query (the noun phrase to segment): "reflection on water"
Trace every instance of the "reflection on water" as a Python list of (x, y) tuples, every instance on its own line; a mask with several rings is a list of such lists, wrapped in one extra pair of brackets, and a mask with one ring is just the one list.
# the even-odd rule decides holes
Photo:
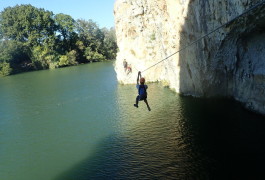
[(110, 63), (98, 63), (88, 65), (68, 68), (52, 71), (34, 72), (34, 76), (28, 73), (0, 80), (0, 95), (2, 100), (0, 108), (0, 157), (3, 163), (0, 164), (0, 177), (7, 179), (53, 179), (60, 180), (75, 179), (79, 180), (86, 179), (223, 179), (255, 179), (264, 177), (263, 168), (265, 145), (265, 122), (263, 117), (244, 111), (240, 105), (229, 100), (217, 99), (196, 99), (188, 97), (182, 97), (163, 87), (158, 84), (149, 84), (148, 99), (152, 112), (148, 111), (144, 103), (140, 102), (138, 109), (133, 106), (137, 91), (134, 85), (118, 85), (115, 78), (115, 74)]

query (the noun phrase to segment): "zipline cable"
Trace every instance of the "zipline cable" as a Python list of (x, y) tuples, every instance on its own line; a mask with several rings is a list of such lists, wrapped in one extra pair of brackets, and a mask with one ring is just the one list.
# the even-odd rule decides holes
[(206, 34), (194, 41), (180, 49), (176, 52), (170, 55), (158, 62), (154, 64), (146, 69), (140, 72), (142, 73), (148, 70), (157, 65), (173, 56), (178, 53), (182, 51), (190, 46), (194, 45), (195, 44), (206, 37), (220, 29), (225, 26), (226, 26), (234, 21), (239, 18), (245, 15), (251, 11), (264, 4), (265, 4), (265, 0), (262, 1), (256, 4), (247, 10), (245, 11), (241, 14), (237, 16), (229, 21), (213, 30)]

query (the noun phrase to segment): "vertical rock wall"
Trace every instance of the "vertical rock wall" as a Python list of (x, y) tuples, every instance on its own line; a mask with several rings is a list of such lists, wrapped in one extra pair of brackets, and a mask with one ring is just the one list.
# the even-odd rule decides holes
[[(115, 23), (118, 46), (119, 46), (119, 52), (117, 56), (116, 67), (117, 77), (120, 82), (125, 83), (135, 83), (138, 71), (142, 71), (176, 51), (180, 48), (179, 44), (182, 27), (181, 26), (185, 23), (185, 19), (188, 2), (181, 2), (173, 0), (166, 1), (162, 0), (159, 1), (155, 0), (117, 0), (116, 2), (114, 11), (115, 15)], [(168, 61), (165, 61), (145, 72), (142, 75), (146, 77), (147, 81), (164, 81), (168, 83), (171, 82), (171, 87), (178, 89), (179, 84), (178, 80), (179, 68), (177, 55)], [(124, 72), (122, 64), (124, 58), (132, 67), (132, 73), (128, 74)]]
[[(254, 6), (263, 1), (259, 0), (235, 0), (231, 1), (227, 0), (116, 0), (114, 11), (116, 32), (119, 51), (116, 62), (115, 68), (118, 80), (122, 83), (135, 83), (138, 71), (144, 71), (143, 76), (145, 76), (147, 81), (161, 81), (168, 85), (177, 92), (188, 95), (209, 97), (214, 96), (227, 96), (232, 97), (239, 101), (244, 103), (248, 108), (265, 114), (265, 47), (264, 43), (265, 37), (265, 8), (264, 3), (259, 5), (254, 10), (239, 18), (205, 38), (192, 45), (187, 47), (191, 43)], [(124, 58), (132, 68), (132, 72), (125, 71), (123, 65)], [(176, 54), (153, 67), (147, 70), (149, 67), (173, 54)]]

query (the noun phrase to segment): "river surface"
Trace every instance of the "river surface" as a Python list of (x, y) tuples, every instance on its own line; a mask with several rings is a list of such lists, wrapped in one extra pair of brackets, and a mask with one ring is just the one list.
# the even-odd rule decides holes
[(133, 106), (137, 92), (135, 85), (118, 85), (112, 63), (96, 63), (60, 69), (32, 72), (0, 78), (0, 180), (70, 180), (103, 179), (194, 179), (200, 180), (215, 179), (265, 179), (265, 118), (244, 110), (239, 103), (223, 99), (199, 99), (188, 97), (183, 97), (158, 84), (149, 84), (148, 93), (148, 100), (152, 111), (148, 111), (144, 103), (140, 102), (138, 109)]

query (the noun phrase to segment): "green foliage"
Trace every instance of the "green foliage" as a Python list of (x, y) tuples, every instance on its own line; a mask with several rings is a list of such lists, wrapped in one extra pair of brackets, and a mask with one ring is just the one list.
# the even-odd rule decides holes
[(43, 41), (51, 36), (53, 36), (55, 27), (53, 18), (52, 20), (53, 13), (45, 10), (36, 8), (30, 5), (16, 5), (18, 6), (5, 8), (0, 17), (1, 31), (4, 38), (6, 38), (18, 41), (27, 43), (30, 45), (38, 45), (44, 42)]
[(59, 67), (59, 62), (51, 62), (49, 65), (49, 69), (54, 69)]
[(49, 11), (29, 5), (16, 5), (18, 6), (4, 8), (4, 11), (0, 12), (0, 63), (1, 67), (0, 71), (1, 75), (6, 75), (23, 71), (62, 67), (67, 66), (75, 65), (79, 63), (84, 63), (90, 61), (101, 61), (107, 59), (115, 59), (117, 51), (116, 37), (114, 28), (108, 29), (106, 28), (100, 29), (97, 24), (91, 20), (80, 20), (75, 21), (71, 16), (62, 13), (54, 15), (53, 12)]
[(77, 64), (76, 59), (76, 51), (73, 50), (69, 52), (65, 55), (60, 56), (58, 65), (61, 67), (73, 65), (76, 65)]
[(85, 51), (85, 54), (86, 60), (91, 61), (100, 61), (105, 60), (105, 57), (101, 54), (95, 51), (91, 51), (93, 50), (89, 47), (87, 47)]
[(56, 32), (58, 40), (60, 41), (61, 47), (63, 49), (67, 51), (70, 51), (75, 44), (77, 40), (77, 36), (78, 37), (75, 31), (76, 31), (76, 23), (74, 19), (70, 16), (65, 14), (60, 13), (60, 14), (55, 15), (55, 17), (54, 17), (57, 28), (57, 32)]
[(43, 69), (47, 68), (48, 65), (46, 61), (45, 62), (45, 58), (46, 52), (44, 52), (41, 46), (35, 46), (37, 47), (33, 47), (32, 52), (32, 59), (31, 57), (34, 66), (36, 70), (37, 69)]
[(88, 47), (88, 46), (91, 47), (92, 51), (96, 51), (100, 46), (102, 43), (104, 36), (104, 35), (100, 30), (97, 24), (91, 20), (87, 21), (83, 20), (77, 20), (77, 30), (79, 34), (79, 36), (81, 40), (84, 44), (84, 45)]
[(58, 29), (57, 30), (60, 34), (58, 35), (64, 39), (68, 39), (70, 38), (72, 33), (74, 32), (75, 28), (75, 21), (71, 16), (64, 14), (60, 13), (60, 14), (55, 15), (54, 19)]
[(77, 20), (77, 25), (78, 25), (77, 29), (80, 39), (87, 48), (86, 49), (84, 53), (86, 58), (86, 59), (90, 60), (96, 58), (101, 58), (97, 60), (108, 59), (115, 59), (116, 57), (117, 49), (118, 49), (116, 41), (115, 29), (114, 28), (108, 29), (106, 28), (100, 29), (96, 23), (91, 20), (87, 21), (83, 20)]
[(59, 66), (64, 67), (62, 66), (67, 66), (69, 64), (68, 59), (66, 55), (62, 55), (61, 57), (60, 55), (59, 62)]
[(56, 67), (56, 65), (58, 61), (59, 57), (58, 59), (59, 54), (55, 51), (50, 49), (47, 47), (40, 46), (36, 46), (32, 48), (32, 55), (31, 59), (35, 69), (45, 69), (49, 68), (51, 63), (53, 63), (52, 67)]
[(106, 59), (103, 55), (98, 53), (99, 52), (94, 52), (94, 59), (100, 61), (106, 60)]
[(76, 43), (76, 47), (81, 51), (83, 51), (85, 48), (84, 43), (82, 41), (78, 40)]
[(68, 59), (69, 65), (77, 65), (76, 58), (77, 53), (75, 52), (77, 51), (73, 50), (69, 52), (66, 54), (66, 55)]
[(12, 70), (12, 68), (11, 68), (9, 63), (3, 62), (4, 63), (0, 63), (0, 75), (2, 76), (6, 76), (11, 74)]
[(118, 49), (117, 44), (115, 30), (116, 29), (112, 28), (109, 30), (105, 28), (101, 30), (103, 31), (105, 35), (104, 40), (104, 55), (105, 55), (107, 59), (112, 59), (112, 60), (116, 58), (117, 50)]
[(24, 69), (26, 69), (29, 67), (27, 66), (30, 62), (30, 59), (28, 55), (29, 50), (28, 47), (23, 45), (23, 43), (17, 42), (13, 40), (4, 40), (0, 42), (0, 63), (2, 62), (6, 62), (10, 64), (10, 66), (13, 70), (12, 74), (13, 73), (24, 71)]

